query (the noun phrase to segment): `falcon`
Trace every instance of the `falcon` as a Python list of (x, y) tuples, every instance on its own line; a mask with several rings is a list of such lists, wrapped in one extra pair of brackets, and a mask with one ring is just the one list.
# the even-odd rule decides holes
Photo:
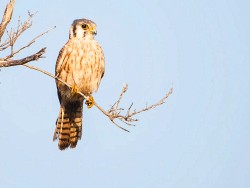
[[(80, 92), (89, 98), (85, 102), (88, 108), (91, 108), (94, 104), (94, 98), (92, 97), (92, 93), (97, 91), (105, 70), (105, 63), (103, 51), (101, 47), (94, 37), (97, 33), (96, 24), (92, 21), (88, 19), (78, 19), (73, 21), (70, 29), (69, 40), (60, 51), (56, 62), (55, 75), (60, 79), (56, 80), (57, 90), (60, 106), (60, 111), (56, 123), (56, 128), (54, 134), (53, 141), (58, 140), (58, 146), (61, 151), (69, 147), (71, 148), (75, 148), (82, 135), (82, 117), (84, 97), (78, 93)], [(61, 79), (72, 87), (70, 88), (58, 80)]]

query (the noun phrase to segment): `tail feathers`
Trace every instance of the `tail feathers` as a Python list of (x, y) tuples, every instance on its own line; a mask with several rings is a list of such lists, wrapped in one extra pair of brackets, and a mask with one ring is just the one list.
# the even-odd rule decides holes
[(60, 110), (59, 116), (56, 123), (56, 128), (54, 134), (53, 141), (54, 141), (59, 138), (58, 146), (60, 150), (63, 150), (69, 147), (71, 148), (75, 148), (77, 144), (78, 140), (80, 140), (82, 135), (82, 107), (81, 105), (76, 108), (72, 109), (73, 108), (69, 109), (61, 107)]

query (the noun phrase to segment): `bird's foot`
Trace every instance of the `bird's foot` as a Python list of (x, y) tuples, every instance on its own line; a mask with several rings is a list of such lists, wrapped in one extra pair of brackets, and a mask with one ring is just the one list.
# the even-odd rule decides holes
[(79, 92), (78, 89), (79, 88), (75, 85), (73, 85), (71, 89), (71, 92), (72, 96), (73, 96)]
[(90, 95), (86, 101), (85, 103), (87, 106), (87, 108), (92, 108), (90, 107), (94, 106), (95, 102), (93, 97)]

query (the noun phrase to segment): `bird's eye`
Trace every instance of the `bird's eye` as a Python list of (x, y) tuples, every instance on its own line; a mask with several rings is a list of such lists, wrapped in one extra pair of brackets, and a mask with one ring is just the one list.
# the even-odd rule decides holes
[(87, 29), (88, 27), (88, 25), (87, 24), (83, 24), (82, 27), (83, 29)]

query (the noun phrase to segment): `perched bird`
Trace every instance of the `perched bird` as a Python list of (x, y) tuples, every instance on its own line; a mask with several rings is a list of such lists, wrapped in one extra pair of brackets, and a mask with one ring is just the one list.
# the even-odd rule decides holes
[(58, 78), (66, 82), (72, 86), (71, 89), (60, 81), (56, 80), (57, 89), (60, 106), (60, 110), (58, 118), (56, 122), (56, 128), (54, 134), (53, 140), (59, 139), (58, 146), (61, 151), (69, 147), (71, 148), (75, 148), (79, 139), (80, 141), (82, 134), (82, 115), (84, 98), (78, 93), (79, 91), (90, 98), (86, 101), (87, 108), (91, 108), (94, 104), (94, 100), (92, 96), (92, 93), (97, 91), (105, 70), (105, 63), (103, 51), (101, 47), (94, 37), (97, 34), (96, 25), (93, 21), (86, 19), (78, 19), (73, 21), (70, 30), (69, 40), (60, 51), (57, 59), (55, 73)]

